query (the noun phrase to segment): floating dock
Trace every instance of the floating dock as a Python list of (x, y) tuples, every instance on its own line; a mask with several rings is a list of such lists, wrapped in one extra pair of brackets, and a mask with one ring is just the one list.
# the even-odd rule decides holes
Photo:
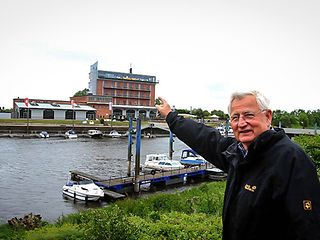
[[(70, 171), (72, 180), (77, 180), (88, 179), (93, 181), (97, 185), (105, 190), (105, 195), (114, 199), (124, 198), (129, 193), (137, 193), (143, 190), (156, 189), (159, 187), (165, 187), (171, 185), (185, 183), (198, 179), (203, 179), (211, 175), (215, 175), (216, 179), (214, 180), (223, 179), (227, 176), (223, 173), (213, 172), (214, 166), (209, 163), (203, 165), (183, 168), (183, 169), (167, 171), (157, 172), (153, 174), (144, 172), (145, 173), (140, 173), (140, 156), (141, 134), (141, 119), (136, 119), (136, 148), (135, 163), (134, 176), (131, 176), (132, 148), (132, 135), (133, 131), (132, 124), (132, 118), (129, 119), (128, 144), (128, 170), (127, 177), (122, 177), (105, 179), (82, 172), (78, 171)], [(170, 131), (169, 159), (172, 159), (173, 149), (173, 135)], [(154, 126), (150, 126), (150, 135), (152, 135), (152, 128), (154, 132)]]
[[(212, 169), (213, 165), (211, 164), (207, 164), (202, 166), (190, 167), (178, 170), (174, 170), (161, 172), (157, 172), (154, 174), (142, 174), (137, 176), (113, 178), (105, 179), (82, 172), (78, 171), (70, 171), (72, 179), (80, 180), (83, 179), (88, 179), (93, 180), (96, 184), (104, 189), (105, 195), (113, 199), (120, 199), (126, 197), (125, 194), (134, 192), (134, 187), (137, 183), (139, 186), (139, 191), (147, 188), (158, 187), (163, 187), (172, 185), (177, 184), (186, 183), (196, 179), (209, 179), (209, 175), (213, 173), (207, 169)], [(225, 178), (225, 174), (221, 176), (217, 176), (216, 180)]]

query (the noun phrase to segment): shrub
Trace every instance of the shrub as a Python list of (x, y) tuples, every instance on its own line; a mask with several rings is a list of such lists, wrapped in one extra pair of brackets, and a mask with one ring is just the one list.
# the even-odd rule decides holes
[(131, 227), (131, 226), (128, 220), (128, 216), (123, 213), (117, 205), (108, 208), (100, 209), (89, 211), (82, 215), (82, 224), (81, 224), (84, 229), (84, 239), (89, 240), (98, 240), (100, 239), (107, 240), (111, 239), (124, 240), (136, 239), (135, 234), (135, 229)]
[(317, 169), (318, 173), (320, 172), (320, 135), (311, 136), (303, 135), (299, 135), (301, 136), (294, 137), (294, 141), (301, 146), (304, 150), (311, 158), (315, 164)]
[(131, 223), (137, 231), (137, 235), (139, 239), (214, 239), (221, 239), (222, 229), (222, 224), (221, 217), (217, 217), (201, 213), (189, 214), (174, 212), (169, 213), (161, 214), (160, 219), (155, 221), (149, 218), (141, 218), (137, 216), (131, 216), (129, 219)]
[(50, 225), (48, 225), (44, 227), (26, 232), (24, 238), (24, 239), (29, 240), (73, 240), (82, 239), (83, 233), (79, 226), (70, 224), (64, 224), (60, 226)]
[(11, 229), (6, 225), (0, 225), (0, 239), (48, 239), (67, 239), (71, 240), (82, 239), (90, 240), (101, 239), (113, 239), (117, 240), (126, 239), (130, 240), (133, 239), (145, 240), (150, 239), (221, 239), (221, 231), (222, 227), (221, 218), (222, 205), (225, 186), (225, 182), (211, 182), (180, 192), (167, 194), (161, 193), (151, 195), (147, 198), (141, 198), (137, 200), (128, 199), (120, 201), (103, 208), (86, 210), (79, 213), (60, 217), (56, 224), (44, 226), (34, 230), (26, 231), (19, 231)]

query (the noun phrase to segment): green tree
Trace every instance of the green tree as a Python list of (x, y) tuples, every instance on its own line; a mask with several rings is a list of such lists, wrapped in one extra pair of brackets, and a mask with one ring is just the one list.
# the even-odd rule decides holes
[(203, 110), (200, 108), (195, 108), (197, 109), (193, 109), (191, 113), (192, 114), (197, 116), (197, 118), (202, 119), (203, 119), (205, 115)]
[(75, 97), (78, 96), (84, 96), (88, 95), (89, 89), (85, 88), (85, 89), (77, 91), (73, 96)]
[(203, 113), (204, 117), (207, 118), (210, 116), (210, 112), (208, 110), (204, 110)]
[(312, 111), (308, 111), (307, 113), (309, 120), (310, 127), (312, 127), (312, 128), (316, 125), (318, 127), (320, 127), (320, 109)]
[(212, 110), (211, 113), (211, 115), (216, 115), (221, 119), (227, 119), (228, 118), (228, 114), (225, 113), (221, 110)]
[(177, 112), (181, 114), (190, 114), (190, 110), (184, 109), (176, 109)]
[(279, 126), (281, 122), (281, 127), (292, 127), (293, 122), (295, 122), (295, 116), (293, 116), (289, 113), (285, 111), (278, 110), (274, 110), (276, 111), (273, 111), (273, 117), (272, 124), (275, 126)]
[(0, 106), (0, 112), (4, 112), (9, 113), (13, 111), (12, 107), (11, 109), (7, 109), (4, 107), (1, 108)]

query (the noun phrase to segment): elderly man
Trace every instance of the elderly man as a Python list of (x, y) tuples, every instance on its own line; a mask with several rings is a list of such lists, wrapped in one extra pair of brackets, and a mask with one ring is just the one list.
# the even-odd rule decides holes
[(270, 129), (272, 118), (272, 111), (268, 108), (269, 102), (262, 94), (256, 91), (242, 93), (234, 93), (231, 97), (229, 108), (230, 120), (235, 138), (227, 138), (220, 135), (219, 131), (189, 119), (185, 119), (172, 111), (170, 106), (163, 97), (157, 108), (161, 115), (165, 117), (172, 132), (180, 139), (214, 165), (228, 173), (224, 201), (223, 216), (223, 240), (248, 240), (252, 239), (261, 240), (287, 240), (301, 239), (320, 240), (320, 185), (315, 166), (301, 148), (292, 142), (282, 130)]

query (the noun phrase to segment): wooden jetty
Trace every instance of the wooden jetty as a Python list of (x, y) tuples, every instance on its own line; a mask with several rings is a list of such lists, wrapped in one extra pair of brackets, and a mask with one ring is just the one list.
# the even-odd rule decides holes
[[(134, 192), (134, 185), (139, 183), (139, 189), (143, 188), (143, 186), (147, 184), (153, 187), (162, 186), (168, 186), (181, 183), (185, 183), (193, 179), (205, 179), (211, 173), (206, 169), (210, 169), (214, 166), (211, 164), (207, 164), (202, 166), (190, 167), (178, 170), (167, 171), (161, 172), (157, 172), (154, 174), (142, 174), (137, 176), (113, 178), (105, 179), (82, 172), (78, 171), (70, 171), (72, 179), (88, 179), (93, 180), (96, 184), (104, 189), (106, 196), (116, 199), (124, 198), (126, 193), (130, 193)], [(225, 176), (220, 177), (223, 179)]]
[[(71, 175), (71, 179), (75, 180), (88, 179), (93, 181), (97, 185), (105, 189), (105, 195), (114, 199), (124, 198), (125, 194), (135, 192), (135, 193), (139, 192), (143, 189), (146, 190), (152, 188), (167, 186), (180, 183), (185, 183), (190, 180), (198, 178), (203, 179), (212, 173), (211, 171), (207, 171), (207, 169), (211, 169), (215, 166), (209, 163), (205, 165), (183, 168), (183, 169), (159, 172), (159, 171), (153, 174), (144, 172), (145, 173), (140, 173), (140, 156), (141, 134), (141, 119), (137, 118), (136, 135), (136, 150), (134, 176), (131, 176), (132, 146), (132, 119), (131, 117), (129, 122), (128, 147), (128, 170), (127, 177), (122, 177), (105, 179), (78, 171), (70, 171)], [(169, 159), (172, 159), (173, 147), (173, 135), (170, 131)], [(222, 180), (225, 176), (224, 174), (221, 176)]]

